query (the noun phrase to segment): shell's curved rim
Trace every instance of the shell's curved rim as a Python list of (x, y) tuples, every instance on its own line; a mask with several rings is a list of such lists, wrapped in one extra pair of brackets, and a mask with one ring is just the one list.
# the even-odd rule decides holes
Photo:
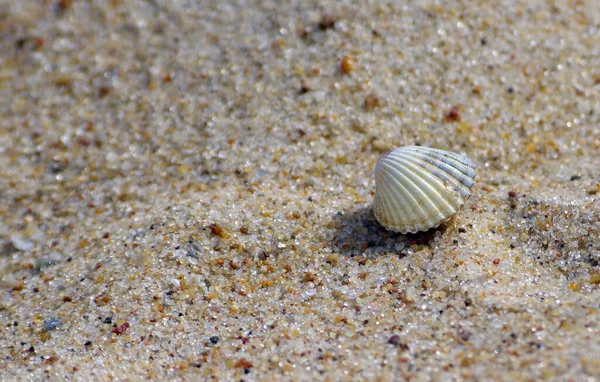
[[(457, 153), (420, 146), (405, 146), (393, 149), (383, 155), (378, 161), (375, 169), (376, 177), (376, 192), (373, 210), (376, 218), (382, 226), (390, 230), (403, 233), (413, 233), (435, 229), (452, 218), (456, 213), (462, 209), (473, 192), (472, 188), (477, 174), (477, 166), (467, 157)], [(405, 224), (400, 224), (385, 219), (379, 212), (393, 209), (400, 209), (402, 215), (410, 215), (414, 218)], [(454, 193), (457, 197), (453, 199), (445, 198), (435, 187), (445, 187), (449, 193)], [(423, 199), (434, 201), (427, 212), (422, 203)], [(406, 207), (397, 204), (392, 199), (400, 200), (410, 200)], [(405, 183), (396, 180), (399, 176)], [(391, 172), (396, 174), (389, 176)]]

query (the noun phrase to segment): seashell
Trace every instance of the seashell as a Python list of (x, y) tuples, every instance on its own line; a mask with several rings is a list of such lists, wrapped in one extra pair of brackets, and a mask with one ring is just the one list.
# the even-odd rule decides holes
[(376, 190), (373, 209), (376, 218), (381, 225), (390, 230), (403, 233), (423, 231), (434, 228), (457, 212), (471, 195), (477, 168), (468, 158), (452, 152), (417, 146), (406, 146), (393, 149), (381, 157), (376, 166), (375, 171)]

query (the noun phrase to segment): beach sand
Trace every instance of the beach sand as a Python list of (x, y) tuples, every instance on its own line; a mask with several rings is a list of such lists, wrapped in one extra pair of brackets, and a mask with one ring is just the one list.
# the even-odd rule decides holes
[[(29, 1), (0, 2), (0, 380), (330, 380), (596, 380), (600, 371), (600, 1), (562, 1), (288, 1)], [(474, 193), (462, 210), (440, 228), (406, 236), (385, 230), (373, 217), (374, 165), (390, 147), (420, 145), (463, 153), (479, 166)]]

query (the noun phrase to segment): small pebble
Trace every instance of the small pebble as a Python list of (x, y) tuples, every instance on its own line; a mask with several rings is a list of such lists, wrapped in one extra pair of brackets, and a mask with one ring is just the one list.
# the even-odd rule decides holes
[(405, 344), (401, 342), (401, 339), (399, 335), (392, 335), (388, 340), (388, 344), (390, 344), (403, 350), (408, 350), (408, 346)]
[(223, 227), (218, 224), (214, 223), (216, 224), (211, 224), (206, 227), (214, 234), (214, 235), (225, 239), (230, 237), (230, 235)]
[(11, 236), (11, 241), (13, 245), (17, 250), (22, 251), (28, 251), (33, 250), (35, 246), (33, 242), (28, 240), (22, 239), (15, 236)]
[(452, 107), (446, 116), (446, 120), (452, 122), (460, 122), (462, 118), (461, 117), (460, 110), (460, 106), (456, 106)]
[(335, 27), (336, 17), (330, 14), (324, 14), (318, 24), (320, 29), (322, 30), (326, 30)]
[(311, 87), (310, 83), (305, 80), (303, 80), (300, 85), (299, 94), (304, 94), (311, 91), (312, 89), (312, 85)]
[(123, 324), (117, 327), (114, 327), (112, 331), (114, 333), (117, 335), (122, 335), (130, 326), (131, 325), (127, 322), (124, 322)]
[(62, 319), (58, 317), (50, 317), (44, 321), (44, 328), (48, 331), (52, 331), (56, 329), (61, 327), (63, 324)]
[(355, 58), (351, 55), (345, 55), (342, 60), (341, 63), (341, 69), (344, 74), (348, 74), (356, 70), (356, 63)]
[(329, 254), (328, 255), (326, 261), (331, 264), (333, 263), (337, 263), (339, 261), (340, 257), (339, 253), (331, 253)]
[(369, 94), (365, 98), (364, 102), (364, 106), (365, 110), (370, 111), (374, 110), (380, 106), (380, 100), (378, 96), (374, 93), (373, 92)]
[[(237, 361), (236, 366), (239, 367), (246, 369), (249, 369), (253, 367), (253, 364), (245, 358), (241, 358), (241, 359)], [(247, 375), (247, 372), (246, 373)]]
[(388, 140), (379, 139), (375, 139), (372, 143), (372, 146), (375, 151), (383, 153), (389, 151), (393, 146), (392, 142)]
[(56, 263), (51, 259), (45, 258), (37, 258), (34, 263), (34, 269), (38, 272), (42, 269), (50, 266)]

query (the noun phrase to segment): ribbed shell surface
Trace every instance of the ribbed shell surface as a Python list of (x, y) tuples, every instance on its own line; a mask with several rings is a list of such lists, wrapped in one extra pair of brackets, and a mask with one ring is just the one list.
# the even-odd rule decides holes
[(436, 227), (442, 222), (450, 218), (466, 201), (472, 193), (472, 188), (476, 174), (476, 166), (467, 158), (461, 155), (446, 151), (417, 146), (406, 146), (394, 149), (382, 156), (376, 165), (375, 172), (376, 191), (373, 208), (375, 216), (379, 223), (388, 229), (403, 233), (423, 231)]

